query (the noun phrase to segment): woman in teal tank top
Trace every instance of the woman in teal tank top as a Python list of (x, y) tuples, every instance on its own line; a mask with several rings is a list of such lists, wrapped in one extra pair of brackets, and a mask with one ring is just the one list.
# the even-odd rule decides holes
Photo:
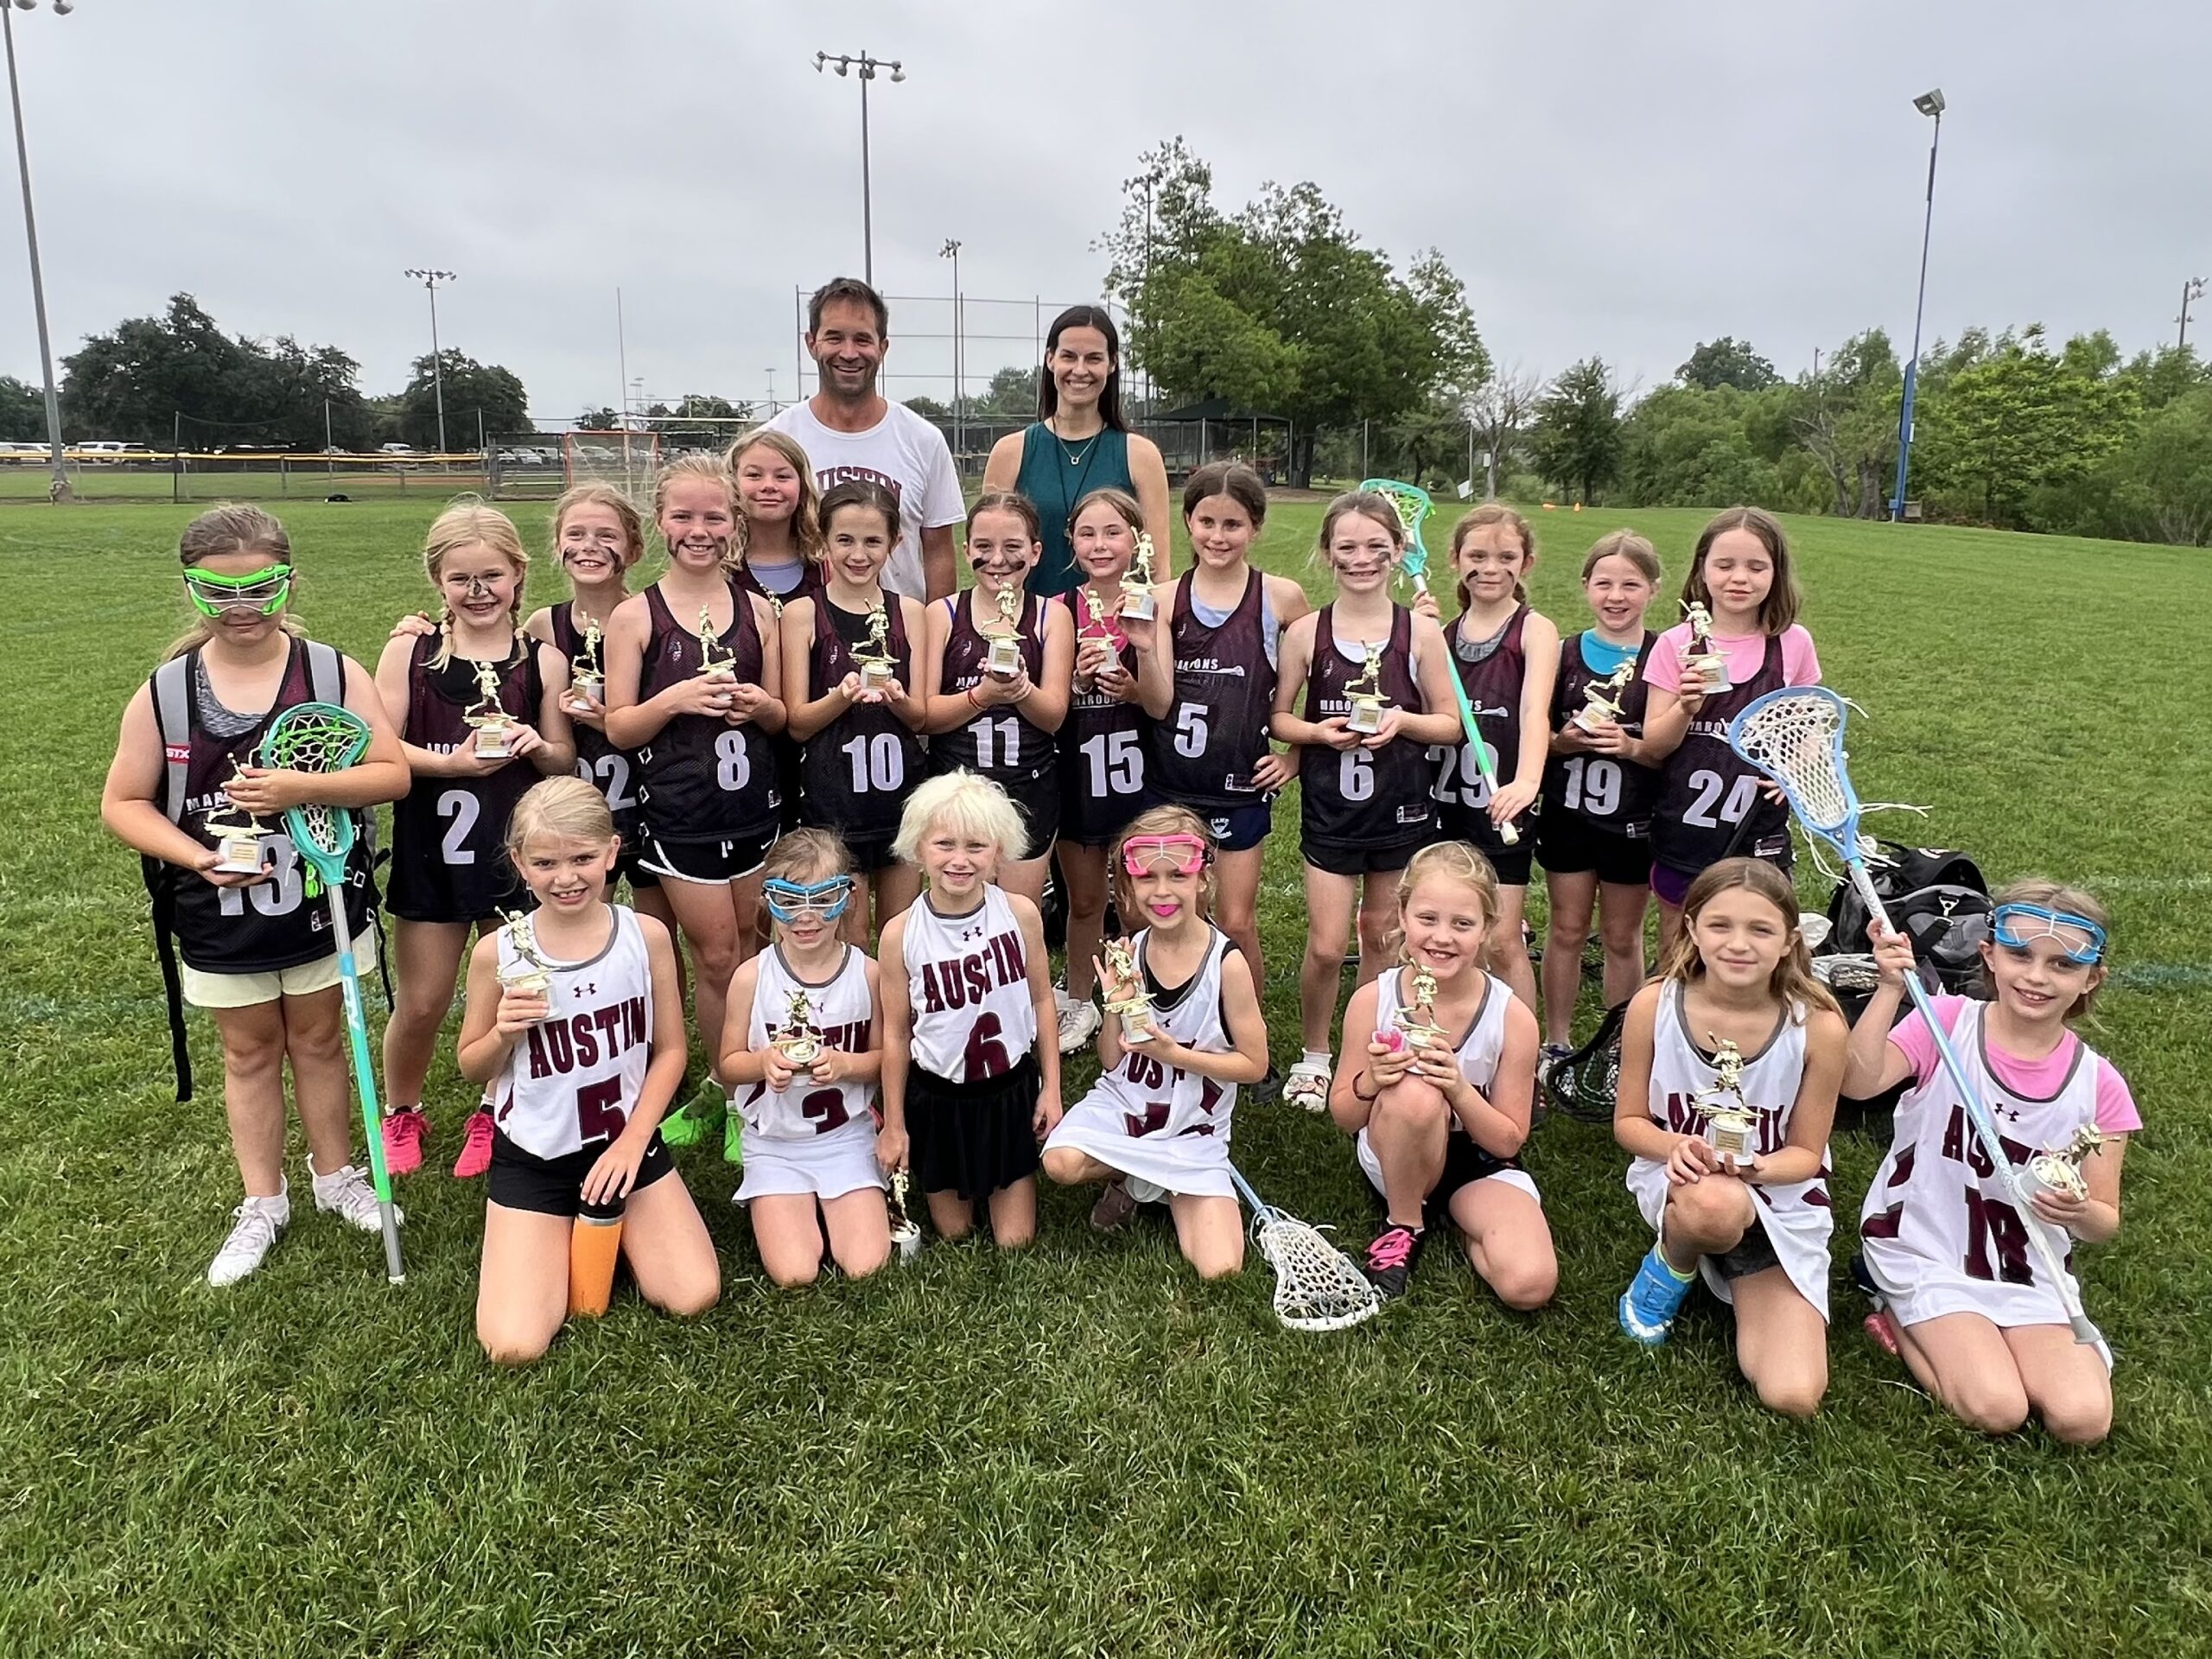
[(983, 476), (985, 491), (1015, 489), (1034, 504), (1042, 523), (1043, 554), (1027, 586), (1030, 591), (1045, 596), (1072, 590), (1080, 582), (1069, 539), (1069, 521), (1077, 505), (1094, 490), (1112, 486), (1136, 496), (1155, 547), (1154, 576), (1168, 581), (1171, 524), (1167, 481), (1162, 456), (1152, 440), (1128, 432), (1121, 409), (1119, 332), (1105, 308), (1077, 305), (1057, 316), (1046, 337), (1037, 422), (995, 444)]

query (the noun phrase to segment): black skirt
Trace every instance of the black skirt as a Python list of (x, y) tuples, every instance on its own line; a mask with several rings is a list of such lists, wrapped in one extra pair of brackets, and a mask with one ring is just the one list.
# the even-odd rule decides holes
[(982, 1198), (1036, 1173), (1041, 1161), (1033, 1121), (1042, 1084), (1034, 1054), (1026, 1054), (1009, 1072), (978, 1084), (954, 1083), (917, 1065), (908, 1072), (906, 1113), (912, 1172), (924, 1192), (951, 1192), (965, 1201)]

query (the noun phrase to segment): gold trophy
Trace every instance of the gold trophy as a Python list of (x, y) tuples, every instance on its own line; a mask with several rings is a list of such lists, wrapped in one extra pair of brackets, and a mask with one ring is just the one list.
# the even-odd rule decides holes
[(896, 676), (897, 660), (889, 649), (889, 619), (887, 603), (879, 603), (870, 613), (868, 634), (861, 645), (850, 653), (860, 676), (862, 691), (885, 691)]
[[(1433, 1005), (1438, 988), (1433, 974), (1425, 964), (1409, 963), (1410, 984), (1407, 1000), (1393, 1012), (1392, 1024), (1403, 1036), (1408, 1047), (1419, 1051), (1445, 1040), (1448, 1033), (1435, 1022)], [(1401, 984), (1406, 983), (1402, 973)]]
[(772, 1046), (789, 1065), (796, 1076), (810, 1075), (814, 1064), (819, 1059), (825, 1047), (820, 1031), (813, 1024), (811, 1007), (805, 991), (795, 988), (789, 995), (785, 1024), (771, 1037)]
[[(217, 839), (218, 861), (212, 869), (218, 874), (262, 875), (264, 871), (263, 839), (271, 832), (252, 813), (237, 806), (226, 795), (221, 807), (207, 812), (205, 820), (206, 830)], [(232, 757), (233, 779), (243, 773), (238, 761)]]
[(1148, 533), (1140, 531), (1137, 535), (1131, 569), (1121, 580), (1122, 595), (1118, 613), (1121, 617), (1141, 620), (1151, 620), (1157, 612), (1152, 589), (1156, 581), (1154, 568), (1155, 550)]
[(697, 637), (701, 655), (701, 663), (696, 673), (704, 676), (720, 674), (735, 675), (736, 659), (723, 645), (712, 620), (710, 609), (703, 606), (700, 608)]
[(995, 677), (1010, 681), (1022, 671), (1018, 614), (1021, 601), (1015, 589), (1010, 587), (999, 589), (995, 602), (1001, 630), (992, 634), (985, 663), (985, 672)]
[(502, 912), (504, 930), (513, 948), (514, 960), (499, 967), (497, 976), (503, 989), (543, 997), (550, 991), (554, 969), (551, 963), (542, 955), (536, 943), (533, 921), (530, 914)]
[(587, 617), (582, 632), (581, 654), (571, 661), (571, 682), (569, 699), (572, 706), (580, 706), (585, 699), (598, 702), (604, 701), (604, 676), (601, 655), (602, 632), (595, 621)]
[(501, 705), (499, 665), (486, 660), (474, 664), (479, 700), (465, 711), (464, 720), (474, 730), (474, 753), (480, 759), (506, 759), (511, 753), (511, 735), (516, 722)]
[(1605, 680), (1593, 679), (1586, 683), (1584, 691), (1585, 705), (1571, 717), (1571, 723), (1585, 733), (1594, 733), (1600, 723), (1618, 723), (1624, 711), (1621, 700), (1635, 677), (1637, 665), (1634, 657), (1624, 660)]
[(1745, 1059), (1734, 1042), (1707, 1033), (1713, 1048), (1714, 1083), (1696, 1094), (1692, 1103), (1707, 1119), (1706, 1139), (1726, 1166), (1750, 1166), (1756, 1156), (1759, 1112), (1745, 1099), (1740, 1084)]
[(1713, 620), (1706, 606), (1695, 601), (1686, 601), (1683, 607), (1690, 626), (1691, 648), (1684, 656), (1685, 666), (1701, 677), (1706, 695), (1713, 695), (1733, 690), (1725, 654), (1715, 650), (1712, 641)]
[(1380, 643), (1363, 645), (1367, 658), (1363, 674), (1345, 687), (1350, 706), (1347, 723), (1349, 730), (1364, 736), (1378, 733), (1384, 712), (1389, 706), (1380, 689), (1380, 677), (1383, 650)]
[(2088, 1183), (2082, 1166), (2105, 1142), (2107, 1138), (2092, 1123), (2082, 1126), (2066, 1147), (2037, 1154), (2028, 1160), (2025, 1171), (2037, 1188), (2077, 1200), (2085, 1200), (2088, 1195)]
[(897, 1254), (902, 1261), (912, 1261), (918, 1255), (922, 1243), (921, 1230), (910, 1216), (907, 1208), (908, 1173), (900, 1168), (889, 1175), (888, 1206), (891, 1218), (890, 1236)]
[(1103, 1011), (1122, 1017), (1121, 1041), (1126, 1046), (1150, 1042), (1158, 1033), (1150, 1001), (1129, 945), (1120, 940), (1110, 940), (1103, 945), (1103, 964), (1109, 976), (1125, 989), (1123, 997), (1104, 1000)]

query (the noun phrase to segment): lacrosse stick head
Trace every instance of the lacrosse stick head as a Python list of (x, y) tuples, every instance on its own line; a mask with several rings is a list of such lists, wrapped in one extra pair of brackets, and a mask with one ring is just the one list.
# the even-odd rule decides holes
[(1361, 481), (1359, 491), (1380, 495), (1390, 501), (1405, 536), (1405, 547), (1400, 565), (1403, 573), (1418, 585), (1424, 586), (1427, 554), (1421, 527), (1433, 506), (1431, 496), (1416, 485), (1385, 479), (1370, 479)]
[[(271, 724), (258, 747), (257, 763), (267, 767), (315, 773), (341, 772), (354, 764), (367, 747), (371, 734), (366, 721), (344, 706), (313, 701), (284, 709)], [(354, 841), (353, 814), (344, 809), (311, 803), (290, 807), (285, 813), (286, 830), (298, 850), (329, 880), (339, 871)]]
[(1360, 1269), (1312, 1225), (1274, 1211), (1259, 1215), (1254, 1229), (1258, 1247), (1276, 1276), (1273, 1308), (1286, 1328), (1303, 1332), (1326, 1332), (1346, 1328), (1374, 1316), (1382, 1307), (1378, 1293)]
[(1790, 687), (1760, 696), (1742, 710), (1729, 726), (1728, 740), (1732, 751), (1780, 785), (1801, 823), (1809, 834), (1829, 844), (1849, 864), (1862, 861), (1859, 825), (1862, 808), (1848, 775), (1844, 741), (1847, 706), (1843, 698), (1824, 686)]

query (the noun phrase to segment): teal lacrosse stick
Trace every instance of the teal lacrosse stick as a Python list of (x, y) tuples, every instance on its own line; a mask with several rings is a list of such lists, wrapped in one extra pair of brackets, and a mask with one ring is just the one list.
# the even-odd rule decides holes
[[(1430, 593), (1425, 573), (1428, 557), (1421, 527), (1433, 508), (1431, 496), (1418, 486), (1390, 480), (1371, 479), (1362, 481), (1360, 491), (1381, 495), (1390, 502), (1397, 514), (1407, 541), (1400, 568), (1412, 581), (1418, 595)], [(1452, 664), (1449, 680), (1461, 723), (1481, 776), (1494, 798), (1500, 786), (1490, 745), (1484, 737), (1456, 664)], [(1518, 843), (1520, 834), (1510, 820), (1497, 824), (1501, 841), (1509, 847)]]
[[(345, 912), (346, 867), (355, 840), (354, 814), (349, 810), (321, 804), (289, 807), (284, 816), (287, 832), (308, 868), (304, 888), (310, 898), (319, 892), (326, 895), (338, 957), (354, 1082), (365, 1126), (372, 1185), (378, 1202), (388, 1277), (393, 1285), (404, 1282), (395, 1211), (383, 1148), (382, 1127), (362, 998), (353, 957), (353, 943)], [(315, 701), (286, 709), (272, 723), (258, 748), (257, 763), (267, 767), (315, 773), (336, 772), (354, 765), (369, 744), (371, 731), (364, 719), (340, 705)]]

